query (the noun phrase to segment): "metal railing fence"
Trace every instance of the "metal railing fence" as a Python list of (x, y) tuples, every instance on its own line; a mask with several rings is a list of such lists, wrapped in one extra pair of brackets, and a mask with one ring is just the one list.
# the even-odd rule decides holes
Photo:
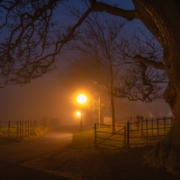
[[(115, 147), (117, 147), (117, 143), (119, 148), (123, 146), (128, 148), (136, 146), (139, 146), (152, 145), (156, 143), (162, 139), (162, 137), (166, 136), (171, 127), (172, 121), (172, 117), (150, 118), (145, 118), (141, 116), (137, 116), (136, 118), (128, 118), (130, 119), (124, 118), (124, 120), (122, 121), (116, 121), (115, 129), (113, 126), (112, 125), (102, 124), (95, 124), (95, 146), (97, 147), (101, 145)], [(115, 131), (116, 132), (113, 132), (113, 128)]]
[(47, 128), (48, 120), (44, 118), (45, 119), (37, 120), (30, 119), (24, 120), (16, 121), (0, 121), (0, 137), (16, 138), (22, 140), (23, 137), (28, 137), (33, 135), (37, 132), (43, 129)]
[(140, 117), (142, 118), (137, 119), (137, 121), (131, 122), (128, 121), (127, 124), (127, 134), (129, 134), (128, 142), (127, 143), (127, 147), (133, 146), (146, 145), (152, 145), (156, 143), (162, 139), (162, 137), (166, 135), (169, 130), (170, 130), (172, 121), (172, 117), (150, 118), (151, 119)]

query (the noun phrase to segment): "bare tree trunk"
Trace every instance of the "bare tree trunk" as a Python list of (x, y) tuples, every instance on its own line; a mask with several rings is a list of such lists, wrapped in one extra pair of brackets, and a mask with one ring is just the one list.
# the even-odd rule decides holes
[(139, 58), (140, 54), (134, 57), (134, 59), (146, 64), (150, 65), (158, 69), (164, 69), (169, 77), (169, 83), (164, 95), (165, 101), (170, 105), (173, 115), (173, 121), (172, 126), (169, 132), (166, 137), (153, 148), (151, 150), (145, 157), (146, 161), (153, 165), (157, 167), (165, 167), (169, 171), (180, 175), (180, 30), (180, 1), (172, 0), (132, 0), (135, 6), (135, 10), (123, 10), (119, 8), (108, 5), (104, 3), (99, 2), (95, 4), (94, 11), (105, 11), (108, 13), (118, 16), (123, 17), (130, 21), (136, 18), (142, 21), (142, 22), (153, 35), (162, 46), (163, 48), (163, 57), (162, 62), (157, 62), (150, 59), (144, 58)]
[[(149, 151), (145, 156), (146, 161), (152, 165), (158, 168), (160, 168), (165, 167), (167, 171), (180, 175), (180, 90), (179, 83), (175, 83), (176, 81), (171, 78), (170, 79), (168, 87), (165, 92), (164, 97), (165, 101), (170, 105), (173, 115), (172, 127), (171, 128), (166, 137), (161, 141), (155, 145), (156, 146)], [(180, 67), (180, 62), (179, 65)]]
[(164, 94), (164, 99), (170, 106), (173, 114), (173, 118), (172, 127), (167, 135), (161, 142), (157, 143), (155, 147), (145, 156), (146, 161), (156, 167), (165, 167), (169, 171), (180, 175), (180, 50), (179, 52), (180, 46), (180, 35), (179, 31), (180, 27), (180, 11), (175, 7), (173, 3), (169, 0), (165, 3), (161, 0), (157, 1), (149, 1), (145, 0), (143, 1), (139, 1), (142, 6), (146, 9), (156, 24), (161, 34), (160, 40), (156, 33), (155, 35), (157, 39), (161, 44), (163, 48), (163, 59), (165, 70), (168, 75), (169, 79), (169, 83), (167, 88)]
[(111, 81), (110, 79), (111, 83), (110, 81), (111, 96), (111, 106), (112, 120), (112, 132), (115, 133), (115, 114), (114, 99), (113, 91), (114, 85), (114, 77), (112, 63), (110, 60), (110, 69)]

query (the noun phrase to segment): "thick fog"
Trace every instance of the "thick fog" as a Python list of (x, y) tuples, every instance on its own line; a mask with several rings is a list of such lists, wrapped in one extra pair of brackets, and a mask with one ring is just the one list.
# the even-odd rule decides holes
[[(74, 88), (69, 89), (67, 85), (62, 82), (63, 77), (62, 74), (62, 70), (58, 69), (57, 71), (51, 72), (43, 77), (36, 80), (32, 80), (30, 84), (25, 85), (22, 87), (18, 86), (8, 86), (0, 90), (0, 112), (1, 116), (0, 121), (16, 121), (22, 119), (39, 119), (45, 117), (55, 119), (62, 125), (78, 125), (80, 121), (80, 117), (76, 116), (76, 112), (80, 110), (80, 106), (77, 101), (77, 94), (83, 92), (83, 87), (74, 86)], [(154, 116), (171, 116), (171, 112), (169, 106), (162, 100), (158, 100), (151, 103), (143, 103), (139, 101), (131, 102), (126, 99), (115, 98), (115, 108), (116, 118), (140, 115), (149, 117)], [(93, 127), (93, 122), (97, 122), (98, 116), (98, 110), (95, 110), (93, 116), (94, 120), (88, 125)], [(85, 105), (84, 108), (83, 120), (85, 124), (86, 118), (85, 114), (89, 107)], [(88, 93), (88, 86), (85, 91), (88, 94), (87, 99), (91, 94), (91, 92)], [(109, 113), (101, 114), (104, 116), (110, 116), (110, 108)], [(108, 99), (108, 95), (106, 98)]]

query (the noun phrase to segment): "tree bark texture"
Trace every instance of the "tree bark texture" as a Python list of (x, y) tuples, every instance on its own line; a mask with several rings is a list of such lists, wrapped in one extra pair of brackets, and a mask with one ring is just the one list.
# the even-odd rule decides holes
[[(173, 118), (172, 127), (166, 137), (153, 148), (152, 148), (150, 152), (146, 154), (145, 158), (147, 162), (158, 168), (165, 167), (167, 171), (173, 172), (175, 174), (180, 174), (180, 50), (179, 52), (180, 46), (180, 36), (179, 32), (180, 26), (180, 13), (179, 8), (178, 10), (179, 5), (170, 0), (165, 1), (161, 0), (156, 1), (154, 0), (151, 1), (147, 0), (139, 0), (133, 1), (136, 8), (136, 4), (139, 8), (139, 13), (142, 17), (145, 10), (152, 19), (159, 32), (152, 32), (156, 38), (161, 44), (163, 48), (163, 61), (165, 68), (165, 70), (168, 75), (169, 79), (169, 83), (167, 88), (164, 94), (164, 99), (170, 106), (173, 114)], [(143, 19), (143, 22), (150, 31), (151, 28), (151, 23)], [(141, 5), (145, 9), (141, 12)], [(158, 35), (161, 34), (161, 36)]]
[[(164, 97), (165, 101), (170, 105), (173, 115), (172, 127), (166, 137), (147, 153), (145, 157), (146, 161), (156, 167), (165, 167), (167, 171), (180, 175), (180, 1), (176, 0), (131, 0), (134, 4), (135, 8), (134, 10), (125, 10), (105, 4), (106, 3), (97, 2), (93, 10), (102, 12), (103, 11), (118, 16), (120, 16), (129, 20), (138, 19), (142, 21), (142, 22), (153, 35), (162, 46), (163, 48), (163, 57), (162, 61), (164, 65), (163, 69), (164, 68), (169, 78), (169, 83), (167, 89), (165, 90)], [(158, 69), (157, 62), (149, 62), (153, 66)]]

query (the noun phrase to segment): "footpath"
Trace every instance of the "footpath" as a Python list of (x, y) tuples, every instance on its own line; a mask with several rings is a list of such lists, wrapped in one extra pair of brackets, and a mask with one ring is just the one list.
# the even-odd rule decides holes
[(30, 142), (22, 143), (16, 145), (16, 146), (9, 148), (0, 150), (0, 179), (3, 180), (14, 180), (18, 179), (27, 180), (37, 180), (41, 179), (46, 180), (46, 179), (57, 180), (55, 179), (62, 180), (69, 180), (71, 179), (44, 172), (35, 167), (35, 165), (30, 162), (36, 161), (40, 158), (44, 156), (50, 155), (55, 152), (60, 150), (69, 145), (72, 141), (73, 136), (72, 133), (51, 132), (41, 137)]

